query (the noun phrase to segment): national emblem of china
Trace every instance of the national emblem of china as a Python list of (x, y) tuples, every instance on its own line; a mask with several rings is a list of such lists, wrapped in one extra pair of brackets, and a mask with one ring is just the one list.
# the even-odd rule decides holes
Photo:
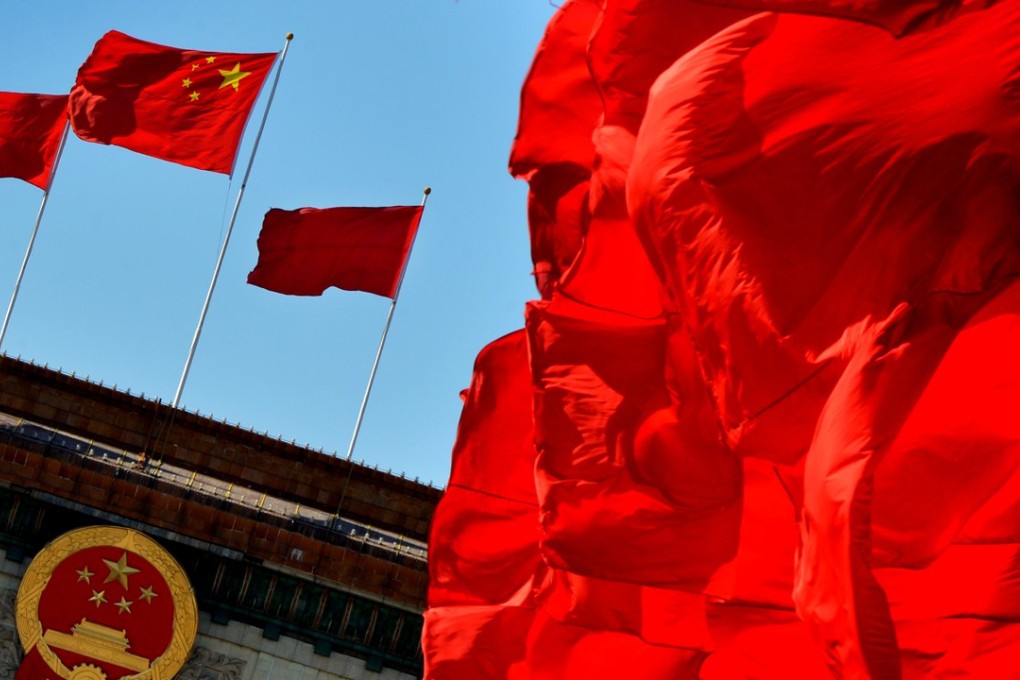
[(171, 680), (188, 658), (197, 630), (197, 607), (192, 589), (180, 565), (158, 543), (136, 531), (119, 527), (99, 526), (73, 530), (52, 541), (34, 558), (24, 576), (18, 592), (16, 606), (17, 629), (26, 654), (15, 680)]

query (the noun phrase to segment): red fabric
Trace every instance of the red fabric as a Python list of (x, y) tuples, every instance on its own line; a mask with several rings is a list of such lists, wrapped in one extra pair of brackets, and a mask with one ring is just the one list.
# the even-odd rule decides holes
[(66, 120), (68, 95), (47, 95), (0, 92), (0, 176), (19, 178), (43, 190), (48, 190), (52, 172)]
[(524, 658), (524, 642), (534, 614), (533, 587), (540, 571), (538, 514), (533, 474), (535, 456), (530, 374), (528, 370), (526, 336), (521, 330), (490, 343), (476, 358), (471, 385), (466, 394), (454, 450), (449, 484), (434, 513), (430, 534), (428, 610), (423, 635), (426, 679), (477, 680), (509, 677), (511, 664)]
[(430, 539), (430, 578), (429, 601), (430, 607), (477, 604), (497, 604), (513, 600), (522, 587), (529, 586), (539, 566), (538, 548), (539, 531), (537, 503), (533, 472), (535, 455), (530, 374), (528, 370), (526, 336), (521, 330), (490, 343), (477, 357), (471, 387), (467, 391), (454, 450), (450, 480), (433, 518)]
[[(803, 480), (791, 479), (790, 499), (803, 498), (793, 600), (826, 654), (826, 661), (841, 677), (888, 678), (963, 675), (1005, 661), (1015, 648), (1018, 607), (1016, 563), (1018, 493), (1015, 419), (1002, 413), (1020, 388), (1014, 355), (1020, 252), (1017, 241), (1020, 125), (1016, 95), (1020, 79), (1020, 3), (1013, 0), (898, 39), (864, 24), (811, 17), (760, 15), (732, 27), (695, 49), (661, 77), (652, 92), (628, 179), (628, 204), (684, 328), (690, 332), (727, 441), (737, 452), (805, 466)], [(670, 366), (693, 363), (671, 352)]]
[(601, 13), (597, 0), (568, 0), (559, 9), (549, 24), (521, 90), (520, 117), (509, 161), (511, 175), (529, 181), (528, 214), (532, 260), (535, 266), (536, 284), (543, 298), (549, 298), (556, 282), (574, 259), (587, 226), (587, 185), (595, 158), (591, 135), (603, 107), (585, 61), (585, 53), (592, 28)]
[(422, 206), (395, 206), (391, 207), (372, 207), (304, 208), (290, 211), (273, 208), (266, 213), (258, 240), (259, 260), (247, 279), (249, 283), (279, 293), (294, 295), (320, 295), (330, 286), (352, 291), (364, 291), (393, 299), (423, 212)]
[(565, 625), (540, 611), (536, 616), (527, 640), (527, 656), (520, 675), (511, 677), (529, 680), (588, 680), (595, 678), (641, 677), (650, 680), (695, 680), (703, 654), (696, 650), (649, 644), (634, 636), (600, 628)]
[(756, 11), (790, 12), (829, 16), (866, 22), (883, 27), (895, 35), (899, 35), (946, 20), (962, 10), (969, 11), (993, 4), (996, 0), (698, 0), (706, 3), (738, 7)]
[(74, 132), (85, 141), (116, 145), (147, 155), (195, 168), (228, 174), (232, 171), (240, 140), (251, 110), (276, 57), (276, 53), (221, 53), (179, 49), (142, 41), (116, 31), (110, 31), (97, 42), (92, 53), (79, 69), (76, 82), (70, 93), (70, 116)]
[(515, 177), (528, 179), (538, 170), (549, 165), (573, 165), (590, 170), (595, 157), (590, 135), (601, 114), (602, 105), (585, 60), (585, 54), (592, 29), (600, 15), (600, 2), (596, 0), (567, 0), (550, 21), (521, 90), (520, 114), (509, 162), (510, 173)]
[(703, 41), (730, 24), (747, 16), (748, 11), (708, 6), (689, 0), (611, 0), (604, 3), (603, 13), (592, 34), (588, 52), (588, 60), (593, 78), (602, 97), (604, 114), (602, 125), (623, 127), (633, 134), (637, 134), (646, 106), (649, 89), (657, 77), (677, 59)]
[[(597, 578), (647, 585), (678, 587), (700, 591), (718, 568), (735, 554), (739, 516), (740, 463), (719, 448), (717, 438), (702, 439), (698, 428), (682, 428), (670, 408), (664, 381), (665, 328), (661, 322), (641, 322), (556, 299), (550, 304), (532, 303), (527, 314), (533, 373), (538, 393), (536, 405), (536, 439), (539, 452), (536, 469), (543, 533), (542, 549), (545, 559), (555, 567)], [(666, 469), (684, 472), (680, 476), (660, 474)]]

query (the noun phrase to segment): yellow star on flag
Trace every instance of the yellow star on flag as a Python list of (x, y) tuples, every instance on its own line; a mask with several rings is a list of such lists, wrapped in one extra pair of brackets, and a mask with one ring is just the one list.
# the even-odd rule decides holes
[(190, 78), (186, 78), (182, 80), (182, 87), (187, 88), (189, 88), (192, 84), (192, 82)]
[(239, 81), (248, 76), (251, 72), (246, 72), (240, 71), (240, 63), (238, 62), (232, 69), (228, 70), (219, 69), (219, 73), (224, 78), (218, 89), (221, 89), (228, 86), (232, 86), (235, 90), (235, 91), (239, 89)]
[(90, 583), (90, 579), (95, 573), (90, 572), (87, 566), (80, 570), (75, 570), (78, 575), (78, 582), (85, 581), (86, 583)]
[(197, 70), (200, 66), (200, 64), (199, 63), (195, 63), (191, 65), (192, 71), (193, 71)]
[(214, 63), (216, 58), (215, 56), (208, 56), (210, 57), (206, 57), (205, 61), (210, 64)]
[(121, 600), (114, 604), (119, 608), (118, 614), (126, 613), (131, 613), (130, 608), (133, 602), (127, 601), (122, 595)]
[(88, 599), (88, 601), (92, 601), (96, 603), (97, 608), (103, 603), (108, 602), (105, 598), (105, 591), (97, 591), (93, 590), (93, 596)]
[(199, 98), (199, 92), (195, 91), (194, 91), (190, 93), (189, 98), (191, 102), (197, 101)]
[(153, 587), (149, 586), (151, 587), (141, 588), (140, 598), (151, 604), (153, 598), (158, 597), (158, 594), (154, 592)]
[(124, 589), (128, 589), (128, 577), (139, 572), (139, 569), (128, 566), (127, 561), (127, 555), (125, 551), (118, 562), (114, 562), (110, 560), (102, 559), (104, 563), (111, 571), (104, 581), (104, 584), (117, 580)]

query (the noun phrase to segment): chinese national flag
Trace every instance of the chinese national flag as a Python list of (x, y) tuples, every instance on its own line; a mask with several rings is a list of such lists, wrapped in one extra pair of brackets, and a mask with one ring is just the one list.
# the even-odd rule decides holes
[(393, 298), (423, 211), (422, 206), (395, 206), (391, 207), (368, 207), (304, 208), (292, 211), (272, 209), (267, 213), (258, 239), (259, 259), (255, 268), (248, 276), (248, 283), (279, 293), (293, 295), (320, 295), (330, 286), (352, 291), (362, 291)]
[(48, 187), (66, 118), (68, 97), (64, 95), (49, 95), (0, 92), (0, 176), (18, 178), (44, 190)]
[(232, 170), (240, 139), (253, 105), (276, 57), (276, 53), (225, 53), (184, 50), (142, 41), (116, 31), (110, 31), (98, 41), (92, 53), (81, 67), (70, 95), (69, 109), (73, 130), (82, 140), (120, 146), (147, 155), (199, 169), (229, 174)]

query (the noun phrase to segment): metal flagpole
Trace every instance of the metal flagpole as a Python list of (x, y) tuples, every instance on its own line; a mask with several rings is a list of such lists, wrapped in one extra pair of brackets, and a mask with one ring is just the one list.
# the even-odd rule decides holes
[(186, 360), (180, 381), (171, 405), (172, 410), (178, 407), (199, 340), (204, 322), (217, 281), (221, 267), (236, 219), (238, 211), (251, 171), (261, 136), (265, 126), (290, 43), (293, 37), (293, 33), (288, 33), (286, 37), (286, 43), (281, 55), (280, 60), (261, 122), (255, 138), (252, 150), (231, 215), (226, 233), (221, 247), (207, 294), (202, 307), (199, 320)]
[(28, 262), (32, 252), (47, 202), (52, 184), (68, 134), (70, 125), (69, 118), (65, 125), (47, 184), (28, 245), (17, 278), (13, 293), (0, 329), (0, 348), (1, 348), (16, 301)]
[[(368, 383), (358, 414), (354, 430), (346, 456), (346, 460), (351, 460), (371, 390), (397, 302), (401, 286), (414, 243), (412, 240), (399, 275), (394, 293), (372, 367)], [(426, 187), (421, 201), (422, 215), (428, 198), (432, 188)]]

